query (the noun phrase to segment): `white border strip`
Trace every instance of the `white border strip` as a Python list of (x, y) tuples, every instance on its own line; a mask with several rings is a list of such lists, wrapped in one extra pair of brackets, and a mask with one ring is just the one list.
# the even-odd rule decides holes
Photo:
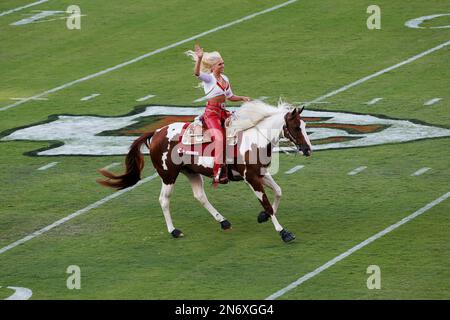
[(373, 242), (388, 233), (394, 230), (424, 213), (445, 200), (450, 197), (450, 191), (426, 205), (412, 214), (404, 218), (398, 222), (388, 227), (382, 231), (376, 234), (338, 256), (319, 267), (313, 271), (303, 276), (290, 284), (284, 288), (280, 290), (266, 298), (266, 300), (272, 300), (276, 299), (280, 297), (289, 291), (297, 287), (306, 281), (310, 279), (342, 260), (349, 256), (353, 253)]
[(114, 193), (90, 205), (67, 216), (39, 230), (34, 232), (19, 240), (11, 244), (0, 249), (0, 255), (14, 248), (47, 232), (57, 227), (74, 218), (100, 206), (114, 199), (127, 192), (132, 190), (141, 185), (152, 180), (158, 176), (156, 173), (140, 181), (135, 185), (126, 189), (121, 190)]
[(394, 65), (379, 71), (371, 75), (367, 76), (349, 84), (342, 87), (334, 91), (330, 92), (307, 103), (306, 105), (308, 105), (319, 102), (335, 95), (339, 93), (361, 84), (369, 80), (400, 67), (404, 65), (412, 62), (427, 55), (443, 48), (450, 45), (450, 40), (437, 46), (425, 51), (410, 58)]
[(3, 16), (16, 12), (29, 7), (37, 5), (43, 3), (48, 2), (48, 0), (41, 0), (39, 1), (25, 5), (25, 6), (20, 7), (6, 11), (0, 13), (0, 17)]
[(195, 35), (185, 39), (142, 55), (114, 66), (76, 80), (70, 82), (46, 91), (4, 107), (0, 108), (0, 111), (4, 111), (13, 108), (36, 98), (65, 89), (79, 83), (83, 82), (129, 65), (154, 55), (168, 50), (209, 34), (232, 26), (251, 19), (263, 14), (270, 12), (291, 4), (296, 2), (299, 0), (291, 0), (272, 7), (246, 16), (242, 18)]

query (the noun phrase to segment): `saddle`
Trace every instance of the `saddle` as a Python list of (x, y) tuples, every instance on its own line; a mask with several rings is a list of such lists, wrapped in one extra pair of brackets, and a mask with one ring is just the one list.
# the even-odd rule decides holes
[[(210, 133), (204, 122), (202, 116), (198, 117), (192, 122), (188, 124), (183, 133), (181, 139), (181, 143), (185, 145), (192, 145), (203, 144), (212, 142), (212, 138)], [(226, 119), (224, 124), (225, 128), (227, 145), (236, 145), (238, 140), (238, 132), (229, 128), (232, 120), (232, 116)]]

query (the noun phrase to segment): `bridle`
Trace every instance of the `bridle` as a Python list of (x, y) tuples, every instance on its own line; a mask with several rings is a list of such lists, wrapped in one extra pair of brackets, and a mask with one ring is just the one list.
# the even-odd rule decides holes
[(293, 136), (289, 129), (287, 125), (287, 117), (289, 113), (288, 113), (284, 116), (285, 122), (285, 124), (283, 126), (283, 137), (289, 139), (293, 144), (297, 145), (296, 140)]

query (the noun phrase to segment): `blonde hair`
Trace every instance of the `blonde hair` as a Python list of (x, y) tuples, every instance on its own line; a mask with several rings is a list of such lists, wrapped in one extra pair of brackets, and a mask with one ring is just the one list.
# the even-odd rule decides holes
[[(211, 73), (211, 69), (213, 65), (217, 63), (222, 58), (219, 52), (218, 51), (215, 51), (211, 52), (205, 52), (203, 53), (203, 57), (201, 63), (200, 69), (202, 72)], [(197, 62), (198, 58), (195, 52), (191, 50), (189, 50), (185, 52), (185, 54), (191, 57), (194, 62)]]

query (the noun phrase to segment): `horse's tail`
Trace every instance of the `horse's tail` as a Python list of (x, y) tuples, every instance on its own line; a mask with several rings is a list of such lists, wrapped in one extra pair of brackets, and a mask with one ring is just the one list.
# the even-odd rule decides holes
[(107, 180), (103, 180), (99, 179), (96, 181), (101, 185), (118, 189), (124, 189), (131, 186), (136, 184), (141, 178), (141, 172), (144, 167), (144, 157), (141, 151), (141, 147), (144, 142), (150, 151), (150, 147), (147, 141), (153, 136), (154, 132), (144, 134), (134, 141), (130, 148), (125, 160), (126, 168), (126, 172), (121, 175), (116, 175), (104, 169), (97, 170), (104, 176), (108, 178)]

